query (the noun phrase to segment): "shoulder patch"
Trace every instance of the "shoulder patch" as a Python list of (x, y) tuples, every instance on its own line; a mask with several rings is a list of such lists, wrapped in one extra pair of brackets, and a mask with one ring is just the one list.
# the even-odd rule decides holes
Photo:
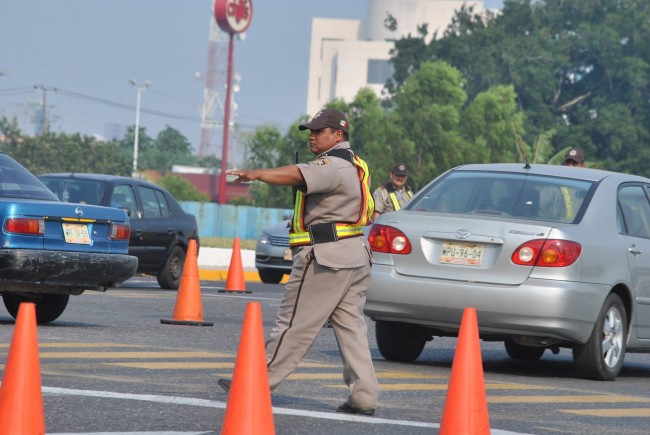
[(324, 158), (320, 158), (315, 161), (315, 164), (320, 165), (326, 165), (330, 163), (330, 162), (327, 158), (323, 157)]

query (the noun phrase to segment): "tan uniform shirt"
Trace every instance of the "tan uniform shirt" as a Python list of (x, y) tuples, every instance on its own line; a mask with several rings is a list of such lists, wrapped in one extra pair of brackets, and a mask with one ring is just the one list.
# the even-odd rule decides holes
[[(375, 205), (375, 212), (380, 214), (388, 212), (395, 211), (394, 206), (389, 196), (389, 194), (384, 184), (376, 189), (373, 194)], [(403, 206), (410, 198), (407, 194), (406, 185), (400, 189), (395, 191), (396, 196), (400, 205)]]
[[(356, 167), (349, 162), (341, 158), (330, 156), (319, 156), (308, 164), (297, 164), (306, 182), (305, 195), (305, 204), (303, 220), (305, 226), (330, 221), (354, 223), (359, 219), (362, 197), (359, 178)], [(368, 264), (370, 256), (364, 236), (338, 240), (334, 242), (312, 245), (317, 262), (321, 265), (333, 268), (355, 268)], [(350, 149), (349, 142), (344, 142), (336, 145), (332, 149), (339, 148)]]

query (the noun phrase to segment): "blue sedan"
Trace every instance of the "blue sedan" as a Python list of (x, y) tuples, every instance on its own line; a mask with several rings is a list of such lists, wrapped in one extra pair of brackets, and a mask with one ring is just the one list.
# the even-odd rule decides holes
[(54, 321), (64, 312), (70, 295), (80, 295), (86, 290), (103, 291), (132, 277), (137, 270), (137, 258), (128, 254), (130, 231), (129, 219), (125, 211), (121, 209), (87, 205), (63, 203), (37, 178), (7, 154), (0, 153), (0, 220), (2, 224), (0, 235), (0, 292), (7, 310), (15, 319), (20, 302), (28, 301), (36, 304), (37, 322), (42, 323)]

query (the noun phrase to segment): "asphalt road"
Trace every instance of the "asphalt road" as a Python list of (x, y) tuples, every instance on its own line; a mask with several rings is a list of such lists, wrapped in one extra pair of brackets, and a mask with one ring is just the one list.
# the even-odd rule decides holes
[[(222, 294), (224, 282), (202, 281), (200, 289), (204, 319), (214, 326), (190, 326), (162, 324), (159, 320), (172, 318), (177, 293), (159, 289), (152, 278), (137, 277), (106, 293), (89, 292), (73, 298), (61, 318), (51, 324), (38, 326), (40, 369), (47, 434), (215, 434), (221, 432), (228, 395), (216, 384), (219, 377), (230, 377), (237, 358), (244, 313), (249, 302), (259, 302), (262, 310), (264, 331), (269, 333), (282, 294), (283, 286), (249, 283), (247, 287), (252, 293)], [(650, 425), (650, 358), (646, 355), (628, 355), (622, 374), (613, 382), (596, 382), (578, 378), (573, 369), (570, 352), (564, 350), (557, 355), (547, 352), (541, 361), (521, 363), (509, 359), (500, 343), (480, 343), (492, 434), (646, 434)], [(369, 320), (371, 348), (382, 390), (379, 409), (374, 417), (356, 417), (336, 413), (335, 408), (345, 400), (346, 392), (341, 377), (341, 364), (332, 330), (325, 327), (300, 368), (272, 394), (274, 427), (277, 434), (437, 434), (444, 406), (456, 339), (434, 339), (415, 363), (405, 364), (383, 360), (376, 347), (373, 322)], [(4, 364), (13, 334), (13, 321), (4, 310), (0, 310), (0, 363)]]

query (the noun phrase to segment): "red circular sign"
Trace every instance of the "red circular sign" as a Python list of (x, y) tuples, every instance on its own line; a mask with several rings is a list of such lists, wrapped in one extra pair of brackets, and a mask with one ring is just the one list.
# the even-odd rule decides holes
[(229, 33), (238, 33), (246, 31), (250, 24), (252, 19), (252, 0), (215, 0), (214, 5), (214, 12), (217, 23), (222, 30)]

